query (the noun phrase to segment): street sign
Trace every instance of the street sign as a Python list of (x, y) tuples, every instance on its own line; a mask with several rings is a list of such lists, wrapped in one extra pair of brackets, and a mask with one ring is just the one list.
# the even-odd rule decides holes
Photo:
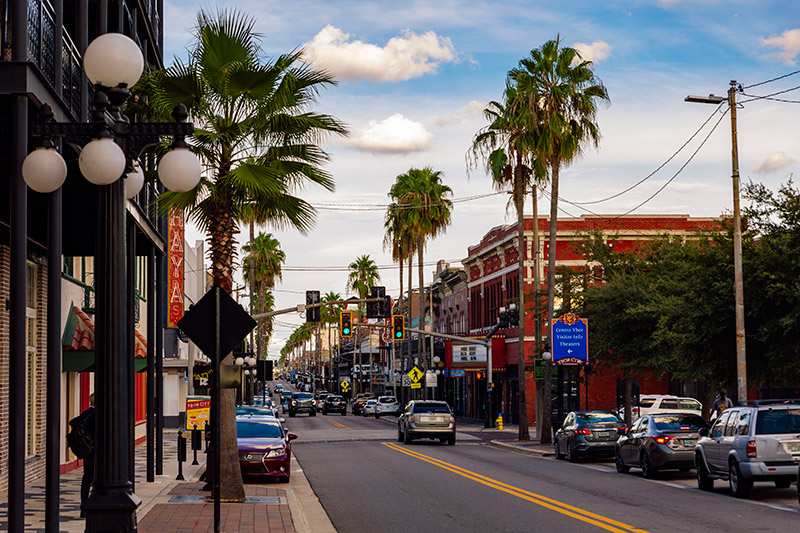
[(350, 386), (351, 386), (350, 382), (346, 379), (343, 379), (340, 383), (340, 387), (343, 393), (349, 392)]
[(438, 383), (437, 377), (434, 371), (427, 371), (426, 374), (426, 387), (431, 388), (433, 388), (437, 387)]
[(451, 370), (450, 371), (450, 376), (453, 378), (464, 378), (466, 373), (464, 369), (453, 369)]
[(210, 411), (211, 401), (209, 396), (187, 396), (186, 401), (186, 423), (185, 428), (188, 432), (194, 429), (205, 430), (210, 416)]
[(553, 364), (558, 365), (588, 365), (588, 320), (571, 313), (567, 313), (554, 321), (551, 328), (552, 350)]
[(417, 389), (422, 387), (422, 384), (418, 382), (414, 383), (411, 383), (410, 388), (413, 389)]
[[(418, 384), (425, 374), (418, 366), (414, 366), (407, 374), (413, 384)], [(412, 388), (415, 388), (412, 384)]]
[[(215, 318), (215, 287), (212, 287), (197, 303), (184, 313), (177, 325), (194, 343), (206, 355), (213, 360), (217, 355), (214, 350)], [(220, 335), (219, 344), (220, 350), (219, 359), (223, 358), (237, 346), (257, 324), (253, 318), (224, 290), (220, 289), (220, 302), (219, 327)]]
[(473, 344), (452, 344), (452, 357), (453, 363), (483, 363), (487, 362), (487, 347)]
[(411, 385), (412, 384), (411, 379), (408, 375), (404, 374), (402, 377), (401, 382), (402, 386), (406, 387)]

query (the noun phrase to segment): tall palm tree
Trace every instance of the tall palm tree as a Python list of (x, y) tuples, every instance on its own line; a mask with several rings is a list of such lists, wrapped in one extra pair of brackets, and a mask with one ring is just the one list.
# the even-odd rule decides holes
[[(348, 267), (350, 271), (348, 277), (346, 288), (347, 291), (355, 291), (358, 295), (360, 299), (366, 298), (369, 292), (371, 287), (375, 286), (380, 280), (380, 274), (376, 263), (367, 255), (362, 255), (352, 262)], [(361, 368), (361, 344), (360, 340), (361, 328), (356, 326), (356, 342), (359, 352), (358, 359), (359, 371)], [(358, 305), (359, 323), (361, 322), (360, 318), (363, 314), (364, 306)], [(360, 373), (358, 382), (359, 386), (357, 392), (361, 392), (362, 375)]]
[[(578, 158), (587, 144), (598, 145), (600, 134), (596, 119), (599, 102), (609, 100), (606, 88), (593, 72), (593, 63), (582, 58), (576, 49), (560, 46), (560, 36), (531, 51), (529, 57), (520, 60), (518, 67), (509, 71), (509, 79), (516, 83), (519, 103), (525, 106), (535, 118), (539, 131), (535, 151), (537, 156), (550, 172), (551, 194), (548, 265), (548, 324), (552, 324), (554, 310), (556, 243), (559, 179), (560, 169)], [(551, 398), (551, 376), (549, 364), (545, 375), (544, 403), (545, 411), (549, 409)], [(551, 443), (550, 419), (546, 415), (542, 421), (541, 443)]]
[[(397, 199), (398, 205), (403, 208), (404, 225), (418, 255), (419, 298), (419, 327), (423, 330), (425, 325), (424, 278), (424, 249), (427, 240), (443, 233), (451, 221), (452, 202), (449, 198), (453, 190), (442, 182), (442, 171), (434, 171), (430, 166), (420, 169), (412, 168), (404, 174), (398, 176), (390, 191), (390, 196)], [(426, 369), (424, 344), (420, 339), (420, 359)]]
[[(338, 302), (342, 300), (341, 294), (330, 291), (322, 296), (321, 303), (326, 304), (321, 307), (321, 322), (326, 325), (328, 340), (329, 373), (328, 373), (329, 379), (333, 379), (334, 373), (334, 363), (332, 337), (332, 333), (333, 325), (337, 324), (339, 319), (339, 315), (342, 309), (341, 304), (334, 304), (334, 302)], [(332, 383), (331, 388), (331, 392), (337, 393), (337, 390)]]
[[(258, 35), (253, 32), (254, 20), (236, 11), (221, 10), (213, 14), (199, 12), (195, 32), (196, 42), (186, 62), (179, 60), (168, 69), (149, 72), (136, 86), (134, 102), (147, 104), (148, 118), (160, 121), (166, 120), (175, 104), (181, 103), (191, 110), (190, 119), (197, 129), (188, 142), (205, 166), (206, 175), (194, 190), (183, 193), (165, 193), (158, 199), (161, 210), (181, 209), (208, 236), (213, 282), (225, 290), (231, 292), (239, 226), (254, 218), (277, 228), (293, 227), (304, 233), (310, 231), (315, 219), (314, 208), (295, 194), (298, 189), (309, 182), (333, 191), (334, 180), (322, 167), (329, 157), (317, 144), (327, 134), (346, 134), (346, 128), (334, 117), (310, 110), (320, 89), (335, 83), (327, 74), (313, 70), (302, 59), (302, 51), (296, 51), (268, 60), (263, 59)], [(228, 500), (241, 501), (245, 497), (238, 459), (233, 390), (226, 389), (221, 392), (221, 497)], [(230, 353), (223, 362), (230, 362)]]
[[(257, 294), (258, 314), (263, 314), (265, 310), (265, 292), (274, 288), (276, 281), (282, 280), (282, 272), (281, 267), (287, 258), (280, 246), (280, 242), (270, 233), (261, 233), (253, 239), (252, 244), (245, 244), (242, 248), (243, 252), (247, 254), (243, 258), (242, 263), (244, 280), (251, 285), (251, 294)], [(262, 358), (265, 319), (259, 319), (259, 331), (257, 339), (257, 359)]]
[[(484, 117), (490, 122), (475, 134), (467, 159), (468, 167), (475, 167), (482, 163), (491, 178), (495, 190), (512, 190), (511, 202), (515, 206), (517, 220), (519, 308), (520, 316), (518, 335), (519, 417), (519, 440), (529, 440), (526, 393), (525, 314), (525, 254), (526, 248), (524, 233), (524, 202), (526, 191), (533, 183), (533, 177), (545, 174), (542, 166), (533, 154), (538, 128), (527, 106), (518, 105), (518, 93), (514, 80), (508, 80), (502, 102), (491, 101), (484, 110)], [(534, 232), (538, 231), (537, 219), (533, 217)], [(493, 420), (493, 413), (488, 413), (489, 418)]]
[[(384, 225), (386, 232), (384, 238), (384, 247), (391, 247), (392, 259), (398, 262), (399, 268), (399, 296), (397, 304), (397, 312), (402, 313), (404, 289), (403, 278), (403, 267), (404, 261), (408, 260), (409, 270), (409, 291), (411, 291), (411, 262), (415, 251), (414, 246), (415, 243), (408, 233), (408, 229), (403, 218), (404, 209), (397, 204), (397, 198), (392, 197), (391, 191), (388, 195), (392, 199), (392, 203), (387, 209)], [(408, 306), (410, 312), (410, 295), (409, 293)], [(401, 360), (406, 356), (401, 352)], [(410, 326), (410, 313), (408, 318)], [(410, 355), (410, 344), (409, 346), (409, 357)]]

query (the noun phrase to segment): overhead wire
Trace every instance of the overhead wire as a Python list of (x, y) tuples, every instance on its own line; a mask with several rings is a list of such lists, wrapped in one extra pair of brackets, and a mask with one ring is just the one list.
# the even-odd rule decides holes
[(773, 78), (760, 82), (742, 87), (744, 89), (748, 89), (759, 86), (764, 85), (776, 81), (798, 74), (800, 74), (800, 70), (798, 70)]
[[(439, 205), (445, 205), (441, 201), (423, 206), (408, 204), (388, 203), (390, 204), (360, 204), (354, 203), (350, 204), (344, 203), (311, 203), (312, 207), (322, 210), (341, 211), (384, 211), (390, 207), (398, 209), (419, 209)], [(505, 191), (497, 191), (495, 192), (459, 198), (455, 198), (449, 201), (453, 204), (472, 201), (507, 193)]]
[(788, 100), (773, 98), (778, 95), (787, 93), (796, 90), (800, 89), (800, 86), (797, 86), (779, 91), (766, 95), (753, 95), (746, 93), (742, 92), (743, 95), (749, 97), (749, 99), (740, 101), (741, 104), (757, 100), (770, 100), (788, 103), (800, 103), (800, 101), (794, 100)]

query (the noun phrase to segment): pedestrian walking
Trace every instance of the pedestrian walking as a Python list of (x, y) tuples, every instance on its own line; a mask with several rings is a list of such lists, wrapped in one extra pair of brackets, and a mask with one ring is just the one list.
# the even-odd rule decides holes
[[(69, 422), (72, 430), (68, 436), (68, 440), (71, 448), (78, 458), (83, 459), (83, 474), (81, 482), (81, 486), (80, 497), (82, 506), (88, 498), (90, 490), (94, 480), (95, 466), (95, 395), (93, 392), (89, 398), (89, 407), (83, 411), (80, 415)], [(81, 517), (85, 515), (81, 510)]]
[(712, 409), (716, 416), (717, 419), (724, 411), (726, 409), (733, 406), (731, 399), (727, 397), (726, 391), (722, 390), (719, 394), (718, 398), (713, 402)]

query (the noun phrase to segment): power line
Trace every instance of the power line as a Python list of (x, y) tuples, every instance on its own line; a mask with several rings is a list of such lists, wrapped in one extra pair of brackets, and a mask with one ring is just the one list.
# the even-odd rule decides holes
[[(350, 266), (283, 266), (281, 270), (284, 272), (350, 272)], [(390, 265), (377, 265), (376, 268), (380, 270), (393, 269), (399, 268), (395, 263)], [(435, 266), (440, 260), (423, 262), (423, 266)], [(454, 259), (450, 260), (443, 260), (447, 263), (460, 264), (461, 260), (459, 259)]]
[(618, 197), (628, 192), (646, 181), (653, 176), (663, 168), (670, 162), (701, 132), (722, 106), (722, 102), (695, 132), (691, 136), (688, 140), (683, 143), (667, 160), (656, 168), (656, 169), (636, 183), (620, 192), (608, 197), (602, 199), (590, 201), (573, 203), (573, 205), (590, 205), (605, 202)]
[(743, 89), (747, 89), (759, 86), (766, 84), (786, 78), (800, 73), (800, 69), (774, 78), (753, 84), (743, 87)]
[(786, 100), (774, 98), (774, 96), (787, 93), (795, 90), (800, 89), (800, 86), (796, 86), (791, 88), (779, 91), (766, 95), (754, 95), (748, 94), (743, 92), (742, 94), (746, 96), (750, 97), (750, 99), (741, 101), (740, 103), (745, 103), (750, 102), (756, 100), (772, 100), (781, 102), (792, 103), (800, 103), (800, 101), (790, 100)]
[[(431, 206), (444, 205), (441, 201), (423, 206), (408, 204), (399, 204), (395, 203), (385, 204), (362, 204), (330, 203), (317, 203), (311, 204), (314, 208), (322, 210), (343, 211), (384, 211), (389, 208), (404, 209), (419, 209), (426, 208)], [(507, 193), (507, 191), (498, 191), (489, 193), (453, 199), (449, 201), (454, 204), (472, 201)]]

